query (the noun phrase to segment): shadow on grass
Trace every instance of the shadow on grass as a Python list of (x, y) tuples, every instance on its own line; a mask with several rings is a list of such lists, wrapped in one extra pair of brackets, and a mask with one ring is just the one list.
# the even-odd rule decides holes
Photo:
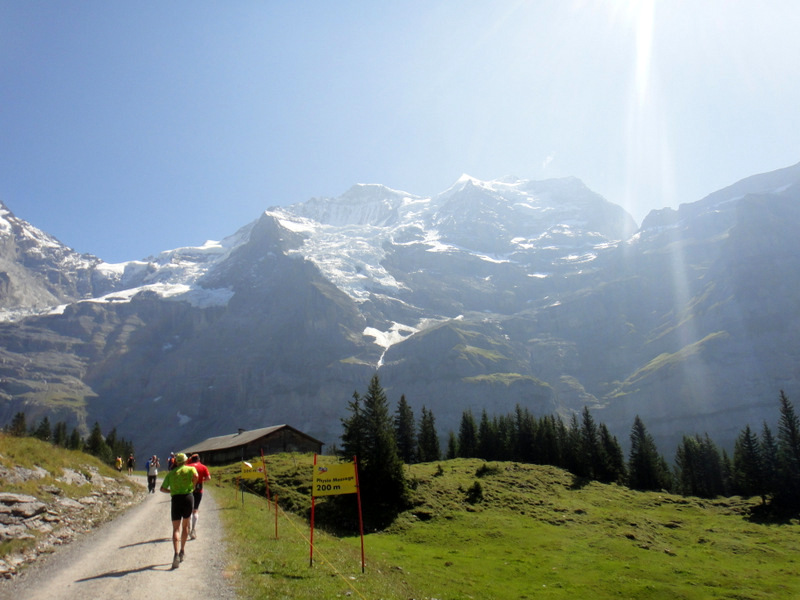
[(574, 490), (578, 490), (582, 489), (594, 480), (589, 478), (578, 476), (573, 474), (571, 484), (569, 489)]
[(276, 571), (266, 570), (259, 573), (262, 575), (267, 575), (289, 580), (303, 580), (308, 577), (301, 575), (294, 575), (283, 573)]
[(749, 522), (765, 525), (790, 525), (795, 523), (800, 516), (799, 510), (791, 510), (781, 507), (777, 507), (770, 504), (761, 504), (752, 508), (746, 518)]

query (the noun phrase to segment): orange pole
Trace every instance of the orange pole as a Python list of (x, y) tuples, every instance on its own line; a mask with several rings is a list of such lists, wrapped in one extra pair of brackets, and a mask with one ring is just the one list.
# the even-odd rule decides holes
[(362, 573), (365, 573), (365, 561), (364, 540), (363, 525), (362, 510), (360, 490), (358, 475), (357, 457), (354, 455), (353, 459), (357, 494), (357, 498), (359, 522), (361, 542), (361, 559)]
[(265, 485), (266, 493), (266, 497), (268, 501), (268, 507), (270, 506), (269, 502), (270, 496), (269, 488), (268, 477), (265, 461), (263, 450), (263, 448), (260, 449), (261, 453), (262, 466), (263, 468)]
[[(311, 505), (311, 513), (310, 548), (310, 560), (309, 567), (313, 566), (313, 542), (314, 526), (315, 504), (315, 500), (314, 493), (312, 488)], [(314, 463), (313, 461), (314, 469), (316, 466), (317, 459), (317, 455), (315, 452), (314, 457)], [(313, 477), (313, 470), (312, 475)]]
[(274, 498), (275, 508), (275, 538), (277, 541), (278, 537), (278, 497), (277, 494)]

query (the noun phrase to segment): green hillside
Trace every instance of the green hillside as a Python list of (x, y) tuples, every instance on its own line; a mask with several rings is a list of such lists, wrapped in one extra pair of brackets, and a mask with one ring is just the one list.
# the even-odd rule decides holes
[[(408, 466), (408, 475), (413, 487), (414, 507), (402, 515), (389, 530), (365, 535), (366, 569), (361, 573), (359, 536), (329, 536), (316, 529), (314, 567), (309, 567), (309, 520), (312, 456), (282, 455), (267, 458), (271, 495), (278, 495), (277, 541), (275, 514), (259, 496), (234, 492), (233, 468), (216, 471), (217, 497), (227, 510), (221, 511), (230, 528), (235, 570), (243, 577), (248, 598), (305, 598), (342, 597), (415, 599), (628, 598), (700, 599), (719, 598), (800, 598), (800, 530), (796, 519), (775, 523), (759, 519), (759, 499), (732, 498), (707, 501), (662, 493), (644, 493), (613, 485), (576, 482), (568, 472), (552, 467), (462, 459)], [(319, 498), (317, 515), (324, 514), (325, 499)]]
[[(287, 454), (267, 457), (270, 495), (278, 498), (278, 514), (264, 499), (264, 482), (251, 480), (244, 494), (235, 487), (236, 466), (213, 470), (212, 491), (228, 530), (231, 581), (242, 581), (244, 598), (297, 599), (342, 598), (422, 600), (558, 598), (771, 599), (800, 597), (800, 521), (791, 518), (780, 522), (763, 519), (758, 498), (703, 500), (662, 493), (636, 492), (620, 486), (576, 481), (568, 472), (552, 467), (462, 459), (407, 466), (414, 504), (386, 531), (365, 534), (366, 565), (362, 574), (359, 535), (329, 533), (343, 528), (344, 520), (331, 522), (327, 499), (317, 498), (317, 527), (314, 534), (314, 565), (310, 566), (309, 525), (312, 455)], [(92, 469), (111, 479), (116, 473), (86, 455), (54, 448), (35, 439), (1, 436), (0, 466), (40, 467), (56, 475), (65, 468)], [(39, 495), (42, 490), (77, 497), (87, 492), (48, 476), (42, 480), (0, 485), (0, 490)], [(350, 504), (351, 523), (357, 522), (355, 496), (340, 497)], [(335, 461), (330, 457), (317, 457), (321, 464)]]

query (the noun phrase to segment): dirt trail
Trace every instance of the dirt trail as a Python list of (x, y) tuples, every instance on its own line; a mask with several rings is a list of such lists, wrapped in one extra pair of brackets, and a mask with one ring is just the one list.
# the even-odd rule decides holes
[(225, 551), (218, 507), (211, 493), (207, 491), (200, 508), (200, 518), (197, 525), (197, 539), (187, 541), (185, 559), (178, 569), (171, 570), (173, 553), (171, 539), (170, 500), (168, 495), (158, 492), (146, 496), (142, 503), (111, 522), (86, 535), (27, 569), (17, 580), (0, 584), (0, 598), (34, 600), (132, 600), (165, 599), (176, 600), (206, 598), (232, 600), (236, 598), (231, 577), (226, 571)]

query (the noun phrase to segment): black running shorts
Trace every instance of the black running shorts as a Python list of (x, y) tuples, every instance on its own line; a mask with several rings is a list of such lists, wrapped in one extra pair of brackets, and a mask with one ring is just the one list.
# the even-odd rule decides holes
[(172, 521), (177, 521), (190, 518), (194, 507), (194, 498), (192, 493), (171, 496), (171, 517)]

